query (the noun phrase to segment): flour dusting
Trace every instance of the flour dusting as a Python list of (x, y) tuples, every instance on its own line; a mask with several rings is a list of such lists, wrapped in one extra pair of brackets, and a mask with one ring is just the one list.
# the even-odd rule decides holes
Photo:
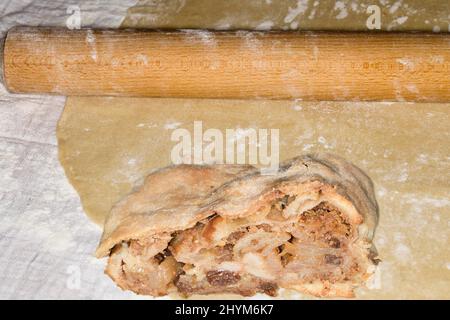
[(402, 263), (407, 263), (412, 258), (411, 249), (406, 245), (402, 243), (398, 243), (400, 244), (397, 244), (394, 250), (395, 257)]
[(389, 13), (392, 14), (396, 12), (400, 7), (402, 3), (402, 1), (400, 0), (396, 2), (389, 8)]
[(168, 122), (164, 125), (164, 129), (168, 130), (172, 130), (177, 128), (183, 123), (177, 122)]
[(265, 21), (256, 26), (255, 30), (259, 30), (263, 31), (265, 30), (269, 30), (273, 27), (274, 23), (273, 21)]
[(88, 29), (86, 33), (86, 42), (90, 47), (91, 53), (90, 51), (91, 58), (95, 61), (97, 61), (97, 55), (96, 42), (96, 38), (92, 30), (90, 29)]
[(404, 24), (408, 19), (409, 17), (405, 15), (406, 16), (401, 16), (394, 19), (389, 23), (386, 29), (389, 31), (399, 26)]
[(288, 14), (285, 16), (284, 21), (284, 22), (289, 24), (300, 15), (304, 14), (308, 8), (308, 4), (309, 0), (298, 0), (297, 2), (297, 6), (293, 8), (288, 8)]

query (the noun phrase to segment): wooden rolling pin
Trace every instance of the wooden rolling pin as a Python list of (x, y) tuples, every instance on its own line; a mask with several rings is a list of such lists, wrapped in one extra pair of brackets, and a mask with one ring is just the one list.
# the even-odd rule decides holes
[(108, 95), (131, 96), (223, 98), (295, 98), (307, 100), (355, 100), (450, 101), (450, 34), (400, 33), (276, 32), (213, 32), (197, 30), (161, 31), (115, 30), (94, 30), (86, 29), (70, 31), (65, 29), (18, 27), (8, 32), (4, 47), (4, 80), (10, 92), (25, 93), (49, 93), (67, 95)]

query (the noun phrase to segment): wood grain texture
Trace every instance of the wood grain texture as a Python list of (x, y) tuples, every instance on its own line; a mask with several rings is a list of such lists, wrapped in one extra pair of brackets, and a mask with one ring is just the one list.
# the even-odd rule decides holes
[(70, 31), (65, 29), (18, 27), (9, 31), (5, 42), (4, 55), (4, 76), (7, 87), (11, 92), (30, 93), (50, 93), (68, 95), (94, 95), (223, 98), (271, 98), (275, 99), (296, 98), (307, 100), (362, 100), (433, 101), (437, 102), (450, 101), (450, 36), (446, 34), (400, 33), (263, 32), (213, 32), (197, 30), (163, 31), (109, 30), (94, 30), (86, 29)]

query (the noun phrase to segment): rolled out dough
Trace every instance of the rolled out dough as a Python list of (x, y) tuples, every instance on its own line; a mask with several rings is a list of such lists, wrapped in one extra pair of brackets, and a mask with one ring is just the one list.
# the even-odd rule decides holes
[[(153, 168), (170, 164), (170, 151), (175, 143), (169, 140), (172, 130), (177, 127), (192, 130), (194, 121), (203, 121), (203, 129), (250, 128), (280, 128), (280, 161), (304, 153), (322, 151), (339, 154), (366, 171), (374, 181), (380, 208), (380, 223), (374, 240), (382, 261), (371, 284), (372, 290), (361, 289), (358, 296), (362, 298), (450, 298), (450, 253), (448, 249), (450, 217), (449, 183), (450, 173), (450, 104), (362, 103), (313, 103), (285, 101), (244, 101), (69, 97), (58, 127), (58, 136), (60, 159), (69, 179), (80, 195), (84, 210), (94, 222), (100, 225), (113, 204), (131, 191), (134, 183)], [(299, 1), (235, 0), (227, 1), (169, 0), (141, 0), (129, 11), (121, 27), (244, 29), (366, 30), (367, 8), (372, 1)], [(382, 30), (423, 30), (446, 31), (449, 23), (445, 1), (433, 1), (405, 0), (380, 2)]]
[(449, 104), (365, 103), (340, 103), (324, 102), (208, 100), (70, 97), (58, 126), (58, 139), (61, 162), (69, 179), (80, 195), (84, 209), (94, 222), (101, 224), (112, 205), (132, 190), (135, 181), (141, 178), (152, 169), (170, 164), (170, 151), (176, 143), (169, 139), (174, 128), (186, 128), (192, 132), (194, 121), (202, 121), (204, 130), (211, 128), (223, 130), (230, 128), (276, 128), (280, 130), (280, 159), (284, 160), (303, 153), (319, 151), (332, 152), (345, 157), (367, 172), (374, 181), (380, 208), (380, 223), (374, 240), (383, 260), (374, 279), (373, 290), (360, 290), (360, 298), (450, 298), (450, 255), (448, 249), (448, 231), (450, 220), (449, 184), (450, 162), (450, 125)]

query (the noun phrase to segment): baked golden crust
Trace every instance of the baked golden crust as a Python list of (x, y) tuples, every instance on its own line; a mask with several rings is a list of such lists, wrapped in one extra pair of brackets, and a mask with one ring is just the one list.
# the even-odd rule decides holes
[[(107, 272), (122, 288), (145, 294), (162, 295), (174, 290), (184, 294), (232, 292), (250, 296), (258, 291), (274, 295), (278, 287), (289, 288), (319, 296), (352, 296), (354, 287), (364, 282), (373, 269), (371, 242), (378, 217), (378, 210), (371, 181), (361, 170), (339, 157), (327, 153), (298, 157), (284, 163), (276, 175), (262, 175), (260, 171), (250, 166), (228, 165), (204, 166), (181, 165), (162, 169), (148, 176), (140, 187), (114, 207), (106, 221), (103, 235), (96, 253), (97, 257), (110, 256)], [(146, 250), (135, 250), (142, 247)]]
[(257, 170), (250, 166), (232, 165), (210, 166), (180, 165), (161, 169), (147, 176), (137, 191), (132, 193), (114, 206), (106, 219), (100, 243), (96, 251), (96, 256), (100, 258), (107, 255), (114, 246), (124, 240), (140, 238), (142, 235), (181, 230), (192, 226), (197, 222), (211, 214), (211, 210), (206, 207), (209, 197), (215, 190), (226, 182)]

